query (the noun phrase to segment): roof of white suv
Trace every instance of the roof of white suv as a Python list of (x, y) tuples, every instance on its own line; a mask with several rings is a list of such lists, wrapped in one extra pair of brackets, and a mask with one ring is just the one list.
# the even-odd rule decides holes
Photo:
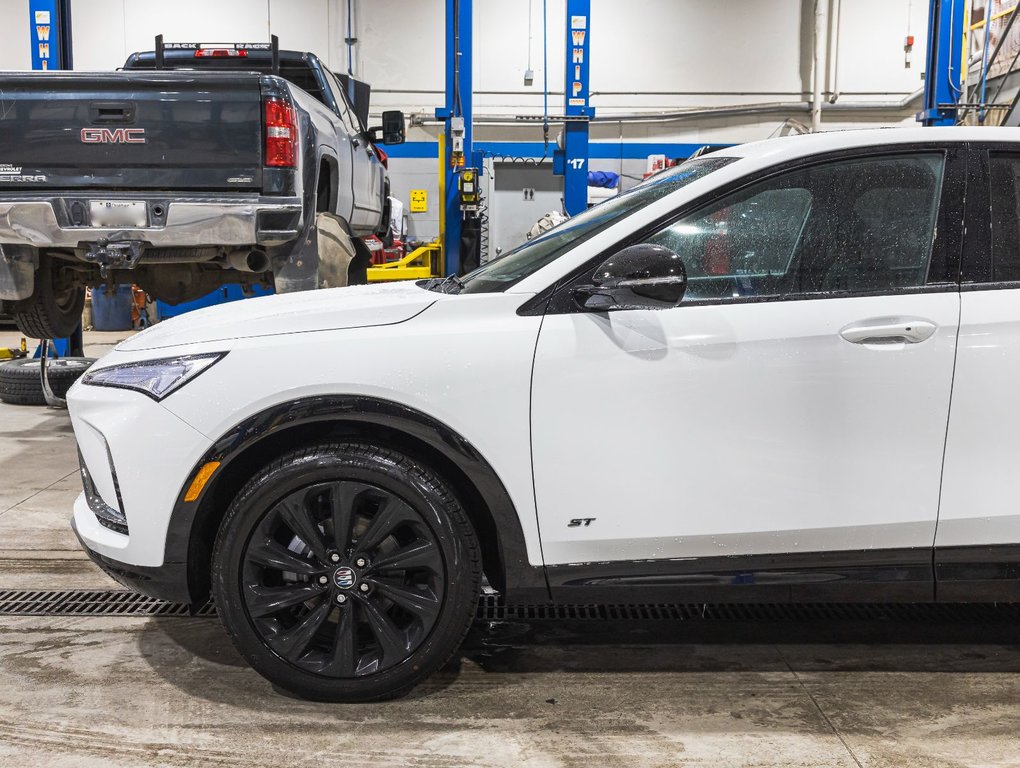
[(761, 157), (770, 156), (777, 162), (787, 158), (792, 158), (859, 147), (936, 142), (1020, 142), (1020, 129), (1000, 127), (913, 127), (866, 129), (832, 131), (781, 137), (743, 144), (717, 151), (712, 155), (726, 157)]

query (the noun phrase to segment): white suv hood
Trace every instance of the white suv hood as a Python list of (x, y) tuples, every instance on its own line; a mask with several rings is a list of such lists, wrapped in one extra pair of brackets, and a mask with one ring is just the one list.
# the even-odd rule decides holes
[(195, 311), (164, 321), (121, 343), (117, 348), (124, 351), (137, 351), (182, 345), (282, 334), (395, 324), (412, 318), (434, 303), (442, 295), (421, 289), (412, 282), (318, 290), (248, 299)]

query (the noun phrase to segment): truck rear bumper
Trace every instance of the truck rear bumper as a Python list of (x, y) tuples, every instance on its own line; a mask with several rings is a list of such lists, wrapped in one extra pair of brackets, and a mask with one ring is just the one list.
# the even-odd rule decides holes
[[(302, 222), (302, 206), (300, 198), (265, 198), (257, 195), (176, 199), (163, 195), (122, 193), (107, 195), (100, 193), (93, 196), (55, 196), (9, 200), (0, 199), (0, 245), (19, 245), (40, 248), (78, 248), (84, 243), (111, 242), (138, 242), (154, 247), (241, 246), (282, 244), (298, 238)], [(105, 200), (128, 200), (146, 202), (148, 227), (116, 228), (95, 227), (88, 224), (89, 201), (101, 198)]]

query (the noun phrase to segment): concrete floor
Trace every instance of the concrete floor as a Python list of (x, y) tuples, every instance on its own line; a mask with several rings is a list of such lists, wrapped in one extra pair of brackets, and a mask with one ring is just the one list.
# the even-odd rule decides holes
[[(375, 705), (326, 705), (303, 702), (276, 691), (240, 661), (215, 619), (178, 618), (0, 616), (0, 766), (207, 766), (211, 765), (458, 766), (784, 766), (1020, 766), (1020, 627), (997, 621), (977, 626), (912, 623), (693, 626), (665, 621), (612, 626), (594, 622), (477, 626), (460, 660), (405, 700)], [(66, 524), (72, 500), (78, 491), (74, 445), (65, 412), (0, 405), (0, 589), (117, 589), (82, 556)], [(89, 352), (97, 353), (117, 336), (89, 334)], [(0, 346), (14, 345), (13, 335), (0, 331)]]

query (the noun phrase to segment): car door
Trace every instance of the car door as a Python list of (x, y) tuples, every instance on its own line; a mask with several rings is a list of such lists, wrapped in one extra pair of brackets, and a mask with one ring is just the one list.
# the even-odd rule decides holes
[[(859, 154), (818, 160), (750, 180), (684, 210), (630, 240), (665, 245), (682, 256), (689, 277), (682, 303), (667, 310), (579, 311), (569, 300), (569, 284), (554, 297), (542, 326), (534, 359), (532, 421), (534, 476), (543, 551), (554, 589), (559, 584), (690, 584), (690, 574), (741, 567), (742, 558), (768, 556), (767, 569), (801, 569), (849, 552), (847, 563), (904, 564), (879, 572), (878, 580), (916, 579), (930, 598), (931, 565), (960, 301), (953, 266), (959, 251), (963, 178), (957, 153), (934, 147)], [(585, 283), (594, 268), (571, 283)]]
[(335, 97), (338, 111), (349, 136), (353, 159), (351, 183), (354, 207), (351, 224), (355, 228), (371, 231), (378, 227), (382, 213), (383, 203), (383, 183), (384, 169), (358, 118), (348, 102), (342, 84), (330, 71), (322, 70)]
[(960, 336), (955, 370), (953, 398), (946, 440), (946, 456), (935, 555), (939, 600), (1020, 600), (1020, 475), (1016, 471), (1020, 448), (1020, 414), (1013, 405), (1020, 380), (1020, 149), (1014, 144), (975, 146), (970, 164), (974, 181), (968, 188), (968, 219), (961, 288)]

